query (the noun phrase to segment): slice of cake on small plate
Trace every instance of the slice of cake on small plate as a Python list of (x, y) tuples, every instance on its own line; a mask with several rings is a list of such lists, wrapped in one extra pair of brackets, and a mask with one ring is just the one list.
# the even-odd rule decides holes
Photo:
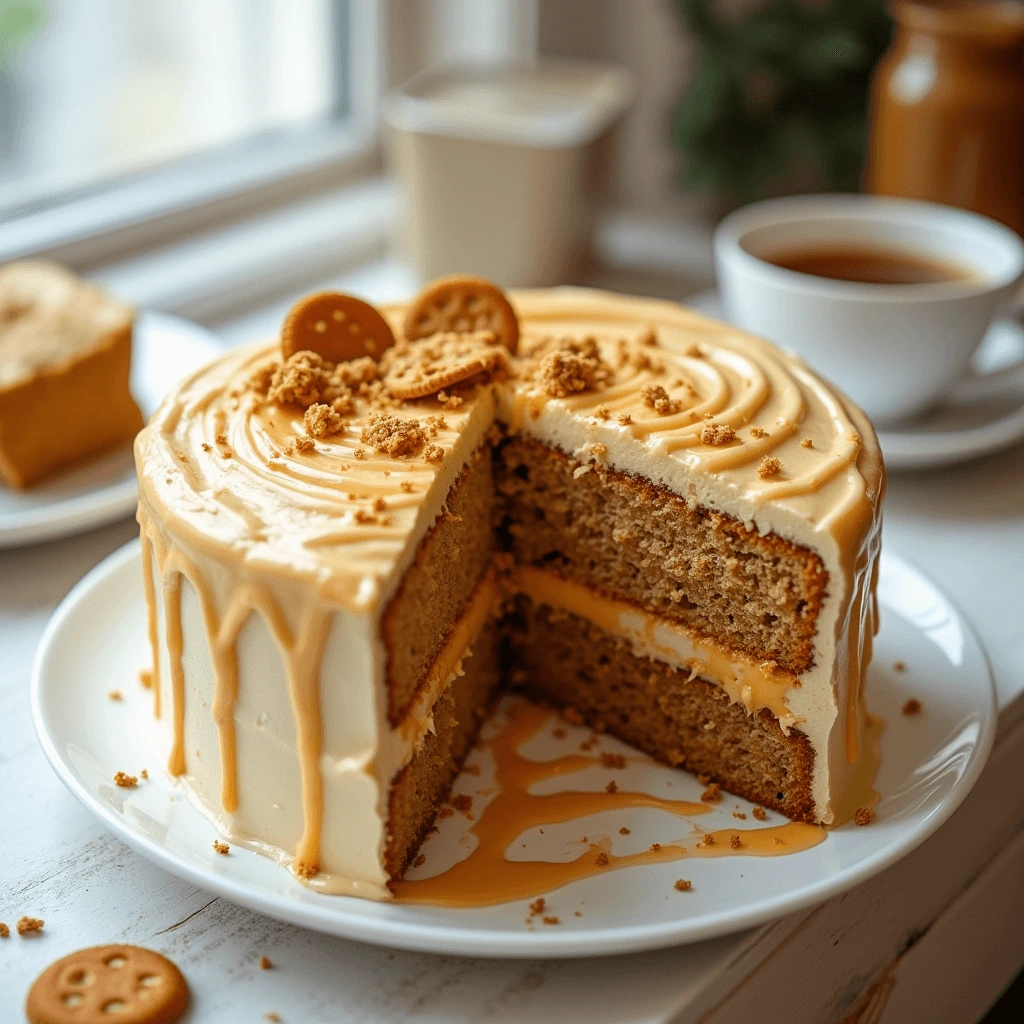
[(24, 260), (0, 268), (0, 480), (15, 488), (26, 488), (63, 468), (115, 447), (128, 444), (142, 426), (142, 416), (129, 390), (133, 311), (56, 264)]
[(863, 414), (790, 355), (674, 304), (574, 289), (504, 293), (482, 280), (462, 277), (435, 282), (408, 306), (378, 310), (352, 297), (323, 292), (297, 304), (278, 341), (233, 351), (183, 382), (136, 441), (155, 714), (169, 769), (226, 837), (277, 858), (321, 890), (387, 899), (428, 833), (497, 690), (515, 686), (572, 710), (572, 716), (729, 791), (803, 822), (839, 824), (871, 801), (878, 746), (862, 688), (877, 622), (875, 596), (884, 472), (875, 434)]

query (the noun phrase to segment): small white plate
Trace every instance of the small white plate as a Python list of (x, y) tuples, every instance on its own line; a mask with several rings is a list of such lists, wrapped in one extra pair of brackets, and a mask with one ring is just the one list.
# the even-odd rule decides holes
[[(131, 445), (59, 474), (26, 491), (15, 491), (0, 482), (0, 549), (20, 546), (81, 532), (130, 515), (137, 503), (137, 484)], [(182, 318), (155, 312), (139, 313), (133, 337), (131, 390), (147, 420), (171, 388), (179, 380), (215, 357), (224, 348), (211, 332)]]
[[(871, 708), (886, 718), (876, 822), (867, 827), (845, 826), (830, 832), (820, 845), (798, 854), (769, 858), (735, 856), (636, 866), (568, 885), (548, 895), (548, 912), (561, 917), (559, 926), (526, 926), (527, 900), (482, 909), (460, 910), (375, 902), (312, 892), (271, 860), (236, 846), (226, 858), (213, 852), (214, 828), (153, 761), (151, 695), (138, 684), (137, 671), (148, 661), (138, 543), (114, 552), (73, 590), (54, 615), (41, 642), (32, 676), (33, 723), (48, 760), (65, 785), (122, 840), (158, 865), (196, 885), (268, 915), (324, 932), (389, 946), (442, 953), (506, 957), (565, 957), (620, 953), (697, 941), (758, 924), (838, 894), (889, 866), (925, 840), (953, 813), (975, 783), (992, 746), (996, 720), (994, 689), (988, 662), (973, 631), (948, 598), (917, 570), (892, 553), (883, 557), (879, 591), (883, 622), (868, 685)], [(570, 836), (610, 834), (633, 849), (677, 839), (689, 826), (659, 810), (634, 809), (577, 820)], [(630, 787), (695, 800), (702, 789), (692, 776), (652, 764), (630, 779)], [(738, 806), (750, 816), (751, 805), (729, 796), (699, 821), (707, 829), (737, 827), (731, 812)], [(111, 781), (117, 770), (136, 774), (146, 766), (150, 777), (136, 789), (118, 789)], [(429, 845), (458, 842), (460, 814), (447, 819)], [(910, 718), (899, 710), (911, 696), (920, 699), (924, 711)], [(676, 893), (672, 884), (680, 875), (693, 881), (692, 892)], [(480, 781), (465, 773), (455, 785), (464, 792)], [(626, 840), (617, 833), (625, 819), (633, 833)], [(115, 687), (125, 694), (121, 702), (106, 696)]]
[[(926, 414), (898, 426), (878, 429), (879, 441), (889, 470), (926, 469), (955, 464), (1003, 450), (1024, 438), (1024, 330), (1013, 321), (998, 321), (992, 325), (975, 356), (973, 372), (954, 389), (949, 399)], [(709, 290), (690, 297), (685, 304), (716, 319), (726, 320), (717, 292)]]

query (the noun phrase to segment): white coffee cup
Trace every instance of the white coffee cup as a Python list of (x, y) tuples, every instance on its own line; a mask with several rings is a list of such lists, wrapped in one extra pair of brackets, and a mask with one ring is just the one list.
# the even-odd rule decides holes
[[(797, 353), (862, 407), (877, 423), (892, 424), (929, 409), (968, 373), (969, 362), (994, 318), (1007, 304), (1024, 272), (1024, 243), (1013, 231), (986, 217), (935, 204), (866, 195), (825, 195), (794, 197), (757, 203), (737, 210), (723, 220), (716, 231), (714, 245), (718, 284), (728, 320)], [(906, 252), (965, 268), (970, 275), (962, 280), (921, 284), (879, 284), (836, 280), (786, 269), (767, 261), (773, 254), (825, 245), (840, 247), (845, 244)]]

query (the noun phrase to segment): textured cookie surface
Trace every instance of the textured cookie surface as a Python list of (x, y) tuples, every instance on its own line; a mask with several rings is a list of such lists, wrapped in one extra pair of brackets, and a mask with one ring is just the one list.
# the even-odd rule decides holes
[(313, 351), (328, 361), (336, 363), (349, 361), (367, 356), (378, 360), (383, 352), (394, 344), (394, 337), (390, 327), (381, 314), (372, 306), (355, 297), (335, 292), (319, 292), (305, 297), (292, 307), (283, 325), (281, 340), (283, 354), (286, 359), (300, 351)]
[(188, 1006), (189, 996), (187, 983), (176, 965), (158, 953), (139, 947), (127, 945), (108, 945), (79, 950), (53, 963), (36, 980), (29, 992), (26, 1003), (26, 1014), (31, 1024), (123, 1024), (175, 1024)]
[(487, 330), (492, 331), (504, 346), (514, 354), (517, 349), (519, 330), (517, 315), (505, 295), (497, 286), (482, 278), (465, 275), (439, 279), (420, 292), (409, 308), (404, 325), (405, 336), (412, 341), (443, 332), (464, 333)]

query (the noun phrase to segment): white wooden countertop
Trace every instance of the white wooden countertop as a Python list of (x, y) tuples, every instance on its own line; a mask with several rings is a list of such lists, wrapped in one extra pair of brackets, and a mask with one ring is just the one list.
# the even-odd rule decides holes
[[(30, 668), (36, 645), (52, 609), (89, 568), (138, 532), (130, 520), (74, 538), (0, 554), (0, 919), (11, 925), (24, 914), (46, 919), (42, 936), (0, 940), (0, 1023), (21, 1021), (25, 991), (45, 965), (75, 948), (110, 942), (136, 943), (160, 950), (179, 963), (193, 990), (189, 1022), (259, 1022), (269, 1011), (301, 1024), (410, 1021), (583, 1022), (590, 1024), (761, 1021), (976, 1021), (1024, 961), (1024, 778), (1019, 766), (1024, 755), (1024, 446), (962, 467), (890, 479), (883, 541), (917, 563), (951, 593), (976, 626), (991, 658), (999, 687), (1000, 735), (989, 767), (965, 805), (930, 841), (899, 864), (843, 897), (751, 932), (661, 952), (583, 961), (492, 961), (396, 952), (337, 939), (276, 922), (212, 896), (160, 871), (112, 837), (60, 784), (43, 759), (31, 727), (28, 695)], [(339, 282), (380, 300), (402, 294), (409, 282), (387, 263)], [(255, 337), (279, 323), (279, 305), (223, 326), (227, 342)], [(270, 957), (274, 969), (260, 970), (260, 956)]]

